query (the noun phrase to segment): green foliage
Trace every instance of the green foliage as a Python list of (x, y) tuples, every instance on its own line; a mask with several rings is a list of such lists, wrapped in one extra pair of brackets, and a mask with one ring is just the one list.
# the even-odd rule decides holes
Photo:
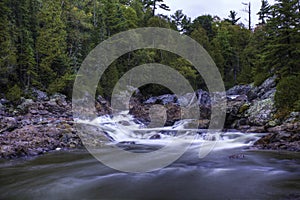
[(18, 103), (21, 98), (23, 93), (22, 92), (21, 88), (16, 84), (11, 88), (9, 89), (7, 93), (6, 98), (14, 103)]
[[(296, 90), (295, 85), (288, 85), (292, 80), (296, 82), (295, 77), (299, 78), (300, 67), (299, 0), (277, 0), (275, 5), (270, 6), (266, 0), (262, 0), (261, 8), (258, 14), (260, 22), (252, 33), (241, 24), (237, 25), (239, 20), (236, 12), (230, 11), (229, 19), (221, 20), (218, 16), (204, 15), (196, 17), (193, 21), (179, 9), (171, 17), (159, 15), (155, 12), (158, 8), (170, 10), (163, 0), (57, 0), (50, 1), (42, 0), (29, 0), (17, 1), (1, 0), (0, 5), (0, 87), (1, 93), (5, 93), (13, 100), (18, 100), (20, 91), (33, 87), (51, 93), (62, 92), (70, 97), (75, 74), (88, 53), (97, 45), (111, 36), (120, 32), (139, 27), (157, 27), (170, 28), (193, 38), (206, 49), (215, 62), (222, 76), (227, 89), (236, 84), (245, 84), (253, 82), (259, 86), (266, 78), (276, 74), (280, 78), (276, 100), (279, 108), (299, 110), (300, 106), (299, 95), (284, 94), (284, 87), (292, 91)], [(189, 62), (171, 53), (155, 49), (144, 49), (131, 52), (122, 56), (111, 65), (100, 81), (98, 92), (109, 98), (116, 81), (129, 70), (139, 65), (147, 63), (159, 63), (170, 66), (180, 72), (191, 84), (196, 89), (206, 87), (201, 77)], [(143, 91), (161, 94), (168, 91), (160, 85), (148, 85), (143, 87)], [(284, 98), (289, 95), (294, 97), (290, 99), (290, 105), (286, 107)]]
[(300, 76), (290, 76), (280, 80), (279, 84), (277, 86), (277, 91), (275, 95), (275, 101), (277, 108), (281, 109), (285, 109), (291, 111), (296, 109), (299, 111), (300, 90)]
[(204, 49), (209, 52), (211, 49), (211, 48), (210, 44), (209, 39), (206, 32), (204, 28), (200, 27), (198, 27), (198, 28), (194, 30), (191, 34), (191, 37), (195, 40), (200, 44), (202, 45)]
[(15, 27), (9, 22), (13, 19), (11, 19), (12, 11), (10, 7), (9, 6), (9, 0), (5, 0), (0, 2), (0, 48), (0, 88), (3, 92), (7, 89), (7, 85), (9, 82), (9, 80), (16, 70), (17, 58), (17, 54), (15, 42), (15, 34), (11, 33), (14, 32)]
[(56, 0), (54, 1), (44, 1), (41, 9), (38, 16), (39, 18), (39, 22), (38, 35), (36, 45), (38, 57), (38, 61), (40, 64), (38, 69), (40, 86), (44, 87), (41, 89), (48, 89), (49, 85), (54, 81), (64, 75), (67, 69), (68, 63), (68, 59), (66, 51), (67, 45), (66, 40), (67, 38), (66, 25), (65, 25), (62, 13), (62, 5), (60, 0)]
[(256, 74), (254, 77), (254, 85), (257, 86), (261, 85), (268, 77), (268, 76), (265, 72), (261, 71), (261, 72)]
[(107, 70), (105, 72), (100, 81), (100, 88), (98, 88), (102, 90), (99, 90), (103, 96), (104, 97), (109, 99), (112, 93), (113, 89), (116, 84), (118, 80), (119, 75), (118, 74), (118, 70), (115, 63), (113, 63), (113, 64), (109, 66)]

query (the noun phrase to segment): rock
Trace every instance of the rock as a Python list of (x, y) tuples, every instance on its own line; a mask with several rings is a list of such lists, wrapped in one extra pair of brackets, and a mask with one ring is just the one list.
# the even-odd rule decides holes
[(112, 112), (112, 110), (110, 106), (110, 103), (101, 96), (99, 95), (96, 100), (97, 100), (95, 104), (96, 109), (97, 111), (97, 115), (99, 116), (106, 115), (110, 115)]
[(276, 120), (269, 121), (267, 125), (269, 127), (274, 127), (280, 124), (280, 121), (275, 119)]
[(180, 106), (184, 107), (189, 106), (193, 104), (197, 103), (198, 99), (197, 101), (197, 97), (195, 93), (190, 93), (183, 95), (179, 97), (178, 98), (178, 102)]
[(33, 105), (34, 105), (34, 101), (31, 99), (26, 99), (22, 98), (22, 100), (21, 98), (22, 102), (21, 104), (17, 106), (17, 110), (18, 108), (22, 113), (26, 113), (28, 112), (28, 108)]
[(291, 133), (283, 132), (281, 133), (271, 133), (263, 137), (257, 141), (254, 145), (259, 148), (262, 149), (282, 150), (296, 151), (300, 152), (300, 134), (298, 133)]
[(253, 126), (251, 127), (245, 132), (250, 133), (265, 133), (266, 131), (265, 127), (263, 126)]
[(229, 159), (244, 159), (245, 157), (245, 155), (241, 153), (239, 154), (234, 154), (229, 156)]
[(152, 97), (145, 101), (144, 103), (147, 104), (160, 104), (164, 105), (172, 103), (177, 103), (177, 99), (176, 95), (167, 94), (165, 95), (164, 95), (156, 97)]
[(96, 97), (97, 102), (98, 102), (102, 105), (108, 105), (108, 101), (105, 99), (100, 95), (98, 95), (97, 99)]
[(210, 121), (211, 120), (207, 120), (203, 119), (204, 120), (199, 120), (199, 124), (198, 128), (201, 129), (207, 129), (209, 127)]
[(211, 99), (210, 94), (206, 91), (199, 89), (201, 90), (197, 90), (196, 93), (196, 95), (198, 99), (198, 105), (203, 106), (207, 106), (211, 105)]
[(234, 122), (236, 122), (243, 117), (243, 112), (240, 112), (245, 110), (250, 106), (246, 103), (247, 101), (247, 97), (244, 95), (237, 95), (233, 98), (229, 98), (227, 102), (226, 118), (225, 127), (230, 128), (235, 128), (237, 125), (238, 124)]
[(39, 113), (38, 112), (37, 110), (36, 110), (30, 110), (30, 113), (34, 115)]
[(48, 95), (44, 92), (34, 88), (32, 90), (33, 97), (34, 96), (37, 101), (48, 101), (49, 99)]
[(161, 136), (158, 134), (156, 134), (152, 136), (148, 139), (154, 140), (159, 139), (161, 139)]
[(229, 95), (247, 95), (252, 88), (252, 86), (250, 85), (238, 85), (236, 86), (235, 86), (227, 91), (226, 94)]
[(261, 97), (260, 99), (262, 99), (262, 100), (270, 98), (274, 99), (276, 91), (276, 88), (271, 89), (270, 91), (266, 91)]
[(50, 101), (56, 102), (57, 104), (58, 105), (63, 107), (67, 106), (66, 97), (65, 95), (59, 94), (55, 94), (50, 97)]
[(259, 100), (255, 101), (246, 112), (244, 116), (248, 117), (250, 123), (255, 126), (262, 126), (266, 124), (270, 121), (272, 120), (274, 114), (276, 109), (275, 107), (273, 98), (268, 98), (270, 99)]
[(276, 90), (276, 81), (277, 77), (275, 76), (273, 76), (264, 81), (264, 83), (257, 88), (255, 88), (253, 92), (257, 93), (258, 98), (262, 100), (264, 99), (271, 98), (275, 94)]
[(9, 132), (12, 131), (18, 127), (18, 124), (16, 119), (12, 117), (1, 117), (0, 115), (0, 134), (7, 131)]
[(5, 105), (10, 103), (7, 99), (3, 98), (1, 98), (0, 101), (1, 104)]
[(292, 123), (296, 121), (300, 121), (300, 112), (291, 112), (290, 114), (284, 122), (287, 123)]

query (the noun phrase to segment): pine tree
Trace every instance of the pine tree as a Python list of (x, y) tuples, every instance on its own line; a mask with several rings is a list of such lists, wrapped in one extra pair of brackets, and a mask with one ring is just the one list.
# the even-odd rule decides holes
[(262, 2), (260, 10), (257, 14), (259, 15), (259, 20), (260, 20), (262, 21), (258, 24), (265, 24), (268, 17), (270, 13), (269, 10), (270, 12), (270, 6), (267, 0), (262, 0)]
[(155, 11), (159, 8), (164, 9), (162, 10), (170, 11), (169, 5), (168, 7), (164, 2), (164, 0), (145, 0), (144, 3), (146, 8), (149, 7), (153, 8), (152, 9), (152, 16), (155, 16)]
[(25, 0), (20, 2), (15, 2), (14, 9), (14, 13), (15, 21), (17, 29), (17, 51), (18, 57), (17, 76), (20, 82), (20, 85), (24, 87), (25, 86), (28, 88), (32, 86), (35, 82), (37, 78), (37, 68), (35, 60), (35, 47), (34, 32), (36, 31), (36, 27), (31, 24), (36, 24), (37, 19), (33, 17), (36, 16), (37, 12), (36, 7), (37, 3), (36, 0)]
[(121, 4), (118, 3), (118, 1), (112, 0), (106, 0), (103, 5), (102, 12), (103, 21), (103, 25), (105, 26), (107, 36), (109, 37), (115, 34), (125, 30), (125, 20), (121, 10)]
[(269, 20), (267, 26), (267, 32), (269, 36), (268, 43), (265, 49), (265, 57), (264, 61), (266, 66), (269, 66), (270, 70), (276, 72), (282, 76), (290, 75), (299, 73), (300, 63), (299, 59), (300, 55), (299, 46), (300, 48), (300, 38), (299, 33), (300, 29), (299, 22), (300, 24), (299, 4), (299, 0), (278, 0), (278, 3), (271, 7), (274, 17)]
[[(54, 82), (65, 74), (68, 70), (67, 44), (66, 41), (67, 37), (66, 26), (64, 22), (63, 15), (64, 17), (62, 7), (64, 2), (59, 0), (52, 1), (43, 1), (41, 9), (38, 15), (39, 20), (39, 24), (37, 42), (36, 46), (38, 55), (37, 61), (39, 65), (39, 69), (38, 70), (40, 87), (43, 89), (47, 89), (52, 82)], [(57, 88), (58, 91), (62, 88)]]
[[(11, 17), (12, 15), (12, 11), (10, 5), (10, 1), (8, 0), (4, 0), (0, 2), (0, 8), (1, 6), (0, 13), (0, 47), (1, 45), (0, 52), (0, 87), (1, 91), (6, 91), (7, 87), (10, 83), (10, 78), (14, 73), (16, 69), (17, 59), (15, 43), (14, 42), (15, 38), (14, 33), (14, 29)], [(16, 80), (11, 80), (14, 81)]]
[(182, 20), (183, 20), (185, 16), (182, 11), (183, 10), (177, 10), (172, 16), (171, 14), (171, 18), (173, 23), (177, 29), (179, 29), (180, 32), (184, 31), (183, 30), (183, 26), (182, 28), (183, 25)]
[(234, 11), (230, 11), (230, 13), (228, 17), (230, 18), (225, 20), (228, 21), (233, 25), (236, 25), (238, 21), (239, 21), (241, 17), (237, 18), (237, 15), (238, 13)]

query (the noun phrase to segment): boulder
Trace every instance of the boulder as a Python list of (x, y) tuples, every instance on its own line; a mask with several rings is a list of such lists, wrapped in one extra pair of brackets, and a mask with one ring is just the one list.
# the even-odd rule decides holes
[(32, 94), (35, 98), (37, 101), (48, 101), (49, 99), (48, 95), (46, 95), (48, 94), (44, 92), (34, 88), (32, 90)]
[(273, 98), (269, 98), (267, 99), (254, 101), (248, 110), (246, 111), (245, 116), (246, 117), (248, 117), (250, 124), (256, 126), (262, 126), (266, 125), (269, 121), (271, 121), (276, 110), (274, 103), (274, 99)]
[(0, 116), (0, 134), (7, 131), (9, 132), (12, 131), (18, 127), (18, 124), (16, 119), (12, 117), (4, 117)]

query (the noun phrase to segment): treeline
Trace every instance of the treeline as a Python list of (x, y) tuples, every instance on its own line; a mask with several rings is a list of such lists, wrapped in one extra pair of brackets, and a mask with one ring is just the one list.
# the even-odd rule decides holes
[[(71, 96), (72, 86), (76, 73), (87, 54), (98, 44), (116, 33), (139, 27), (160, 27), (173, 29), (191, 37), (201, 44), (209, 53), (214, 60), (222, 75), (227, 89), (237, 84), (255, 83), (257, 85), (261, 83), (268, 77), (277, 75), (279, 84), (276, 99), (278, 108), (285, 110), (300, 110), (300, 32), (299, 28), (300, 18), (299, 10), (300, 6), (299, 0), (279, 0), (273, 5), (269, 5), (267, 1), (263, 0), (258, 16), (260, 23), (252, 30), (240, 23), (238, 15), (235, 11), (230, 11), (227, 19), (221, 19), (217, 16), (205, 15), (200, 16), (193, 20), (179, 10), (169, 16), (157, 14), (157, 8), (171, 10), (162, 0), (21, 0), (1, 0), (0, 5), (0, 88), (2, 93), (11, 100), (16, 101), (22, 96), (30, 95), (30, 90), (34, 88), (51, 93), (60, 92)], [(98, 92), (108, 98), (114, 85), (121, 76), (130, 69), (141, 64), (156, 62), (173, 67), (185, 76), (194, 88), (204, 88), (205, 86), (200, 76), (189, 62), (168, 52), (152, 49), (154, 50), (141, 50), (128, 53), (114, 62), (105, 73), (100, 81)], [(142, 90), (153, 94), (165, 93), (164, 88), (154, 85), (148, 85)]]

